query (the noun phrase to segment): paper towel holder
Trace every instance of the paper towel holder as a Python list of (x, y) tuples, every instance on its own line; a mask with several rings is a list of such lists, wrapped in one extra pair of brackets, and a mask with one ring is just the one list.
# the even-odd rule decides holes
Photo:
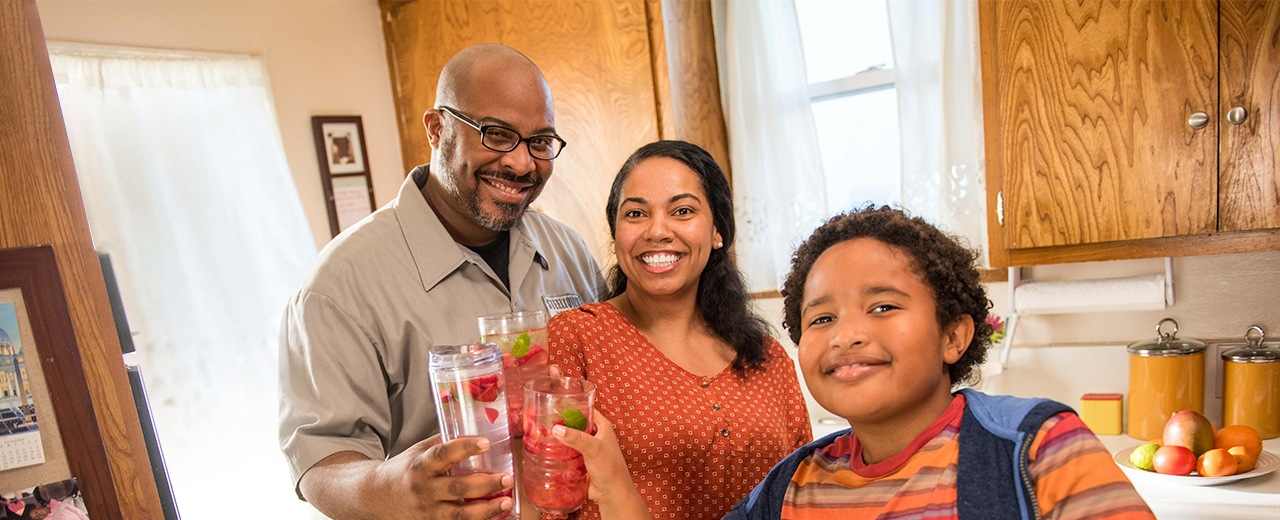
[[(1016, 302), (1016, 290), (1022, 282), (1021, 271), (1023, 267), (1017, 266), (1008, 267), (1008, 306), (1012, 312), (1006, 326), (1007, 330), (1001, 352), (999, 370), (1006, 368), (1011, 348), (1014, 342), (1014, 336), (1019, 318)], [(1164, 298), (1166, 306), (1173, 306), (1175, 302), (1175, 295), (1173, 279), (1173, 263), (1171, 257), (1164, 257)]]

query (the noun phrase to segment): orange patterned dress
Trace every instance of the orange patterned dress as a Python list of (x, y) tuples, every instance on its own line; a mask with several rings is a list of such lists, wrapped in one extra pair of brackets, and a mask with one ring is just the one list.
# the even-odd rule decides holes
[[(669, 360), (609, 303), (595, 303), (561, 313), (549, 322), (550, 362), (559, 366), (564, 375), (583, 377), (597, 384), (596, 408), (613, 423), (632, 478), (655, 520), (721, 519), (742, 498), (784, 457), (813, 440), (808, 415), (791, 358), (774, 338), (766, 338), (767, 363), (742, 378), (730, 366), (715, 376), (705, 377), (692, 374)], [(575, 518), (594, 520), (600, 518), (595, 503), (587, 502)]]

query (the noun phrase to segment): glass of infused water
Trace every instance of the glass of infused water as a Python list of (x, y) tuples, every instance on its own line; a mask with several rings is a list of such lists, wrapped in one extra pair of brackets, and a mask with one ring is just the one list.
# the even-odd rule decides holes
[[(466, 345), (436, 345), (429, 350), (429, 369), (433, 387), (434, 400), (443, 441), (447, 442), (461, 437), (484, 437), (492, 443), (487, 451), (454, 464), (450, 473), (455, 476), (463, 476), (479, 473), (508, 473), (515, 476), (501, 351), (496, 345), (487, 343)], [(518, 483), (511, 488), (477, 500), (489, 500), (504, 496), (513, 498), (513, 508), (496, 519), (519, 518), (519, 500), (515, 500)]]
[(548, 338), (546, 313), (539, 310), (479, 316), (478, 321), (481, 341), (498, 345), (502, 353), (502, 364), (506, 381), (506, 394), (509, 405), (509, 416), (513, 418), (511, 432), (513, 436), (519, 437), (523, 434), (520, 420), (524, 393), (522, 384), (529, 379), (548, 374)]
[(588, 497), (589, 480), (583, 457), (580, 452), (562, 443), (552, 435), (552, 427), (559, 425), (594, 434), (595, 427), (592, 415), (595, 387), (593, 383), (581, 378), (545, 376), (526, 381), (523, 417), (524, 429), (521, 485), (526, 498), (539, 512), (552, 515), (563, 515), (578, 510)]

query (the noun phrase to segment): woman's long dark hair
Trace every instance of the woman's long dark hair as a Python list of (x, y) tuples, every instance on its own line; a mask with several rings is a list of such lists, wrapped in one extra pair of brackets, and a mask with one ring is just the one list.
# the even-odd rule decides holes
[[(696, 299), (699, 314), (715, 335), (730, 345), (737, 355), (732, 366), (739, 375), (746, 377), (748, 369), (757, 369), (766, 362), (765, 337), (770, 331), (770, 325), (751, 309), (746, 284), (729, 251), (735, 236), (734, 214), (731, 190), (727, 178), (712, 156), (699, 146), (684, 141), (662, 140), (643, 146), (627, 159), (614, 179), (609, 196), (606, 211), (611, 236), (616, 236), (616, 220), (624, 183), (637, 165), (649, 159), (663, 157), (680, 161), (698, 175), (712, 211), (713, 222), (723, 241), (723, 246), (712, 250), (707, 263), (700, 276)], [(610, 290), (605, 300), (618, 296), (626, 290), (628, 278), (616, 263), (609, 272)]]

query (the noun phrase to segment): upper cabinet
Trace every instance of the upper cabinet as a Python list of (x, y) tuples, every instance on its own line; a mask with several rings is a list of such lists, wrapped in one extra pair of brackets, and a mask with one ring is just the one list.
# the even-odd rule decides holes
[(1280, 2), (1227, 0), (1219, 3), (1219, 69), (1221, 75), (1217, 125), (1219, 132), (1219, 230), (1226, 231), (1280, 228), (1280, 177), (1277, 173), (1280, 155)]
[(1280, 249), (1280, 203), (1276, 160), (1280, 146), (1280, 2), (1223, 0), (1121, 1), (981, 1), (980, 16), (991, 256), (994, 265), (1019, 265)]

